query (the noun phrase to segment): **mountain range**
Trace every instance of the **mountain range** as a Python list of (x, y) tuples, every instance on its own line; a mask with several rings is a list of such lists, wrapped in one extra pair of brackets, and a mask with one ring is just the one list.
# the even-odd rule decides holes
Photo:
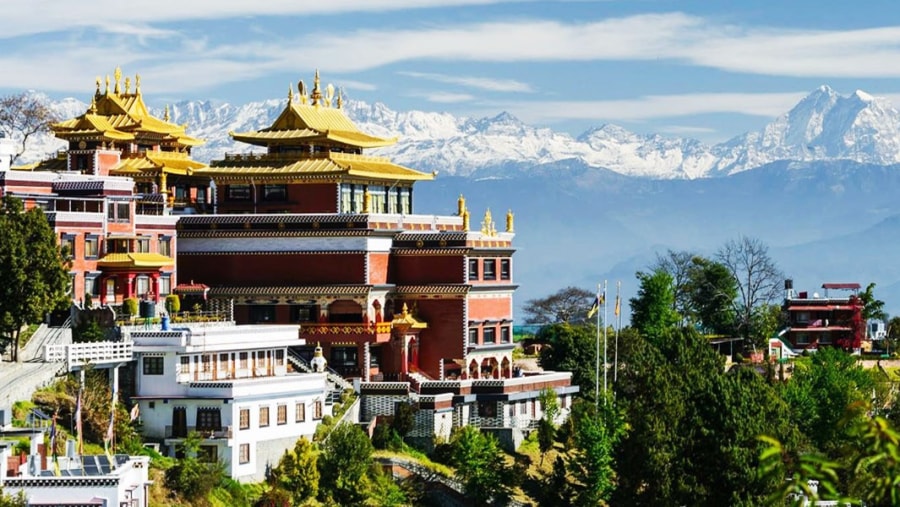
[[(566, 285), (594, 288), (600, 280), (622, 280), (625, 299), (635, 292), (634, 272), (646, 268), (667, 249), (690, 250), (709, 257), (726, 241), (748, 234), (769, 244), (770, 254), (800, 290), (814, 290), (827, 281), (877, 282), (876, 294), (892, 313), (900, 312), (900, 268), (893, 267), (893, 253), (900, 245), (900, 205), (895, 197), (900, 191), (900, 112), (884, 99), (859, 91), (845, 96), (823, 85), (763, 128), (711, 146), (692, 139), (637, 134), (608, 123), (577, 136), (527, 125), (505, 112), (489, 118), (465, 118), (443, 113), (415, 111), (397, 112), (380, 103), (345, 102), (346, 113), (364, 131), (380, 136), (400, 138), (396, 145), (373, 152), (422, 171), (439, 173), (435, 181), (416, 185), (416, 210), (425, 213), (454, 213), (458, 194), (466, 194), (477, 225), (479, 208), (516, 212), (516, 261), (517, 303), (546, 295)], [(187, 101), (170, 105), (170, 116), (176, 123), (187, 123), (189, 133), (208, 142), (192, 152), (196, 159), (206, 161), (257, 148), (234, 144), (227, 133), (254, 130), (270, 125), (284, 107), (286, 98), (238, 105), (208, 101)], [(22, 161), (43, 157), (63, 147), (61, 142), (45, 136), (34, 141)], [(82, 114), (88, 105), (73, 98), (52, 103), (61, 118)]]

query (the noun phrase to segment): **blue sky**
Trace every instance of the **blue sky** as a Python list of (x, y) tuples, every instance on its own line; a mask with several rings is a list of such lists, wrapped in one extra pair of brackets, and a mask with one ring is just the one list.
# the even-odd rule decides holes
[(146, 0), (73, 2), (69, 0), (30, 0), (21, 7), (7, 7), (0, 23), (0, 93), (36, 89), (57, 98), (89, 99), (97, 76), (111, 74), (117, 65), (129, 76), (140, 74), (146, 101), (156, 106), (181, 100), (216, 99), (237, 104), (286, 96), (288, 87), (302, 78), (309, 86), (315, 68), (321, 69), (322, 81), (343, 89), (348, 98), (384, 103), (393, 110), (446, 111), (457, 115), (492, 116), (506, 110), (526, 122), (578, 134), (588, 128), (614, 122), (637, 132), (687, 136), (714, 143), (762, 126), (820, 85), (828, 84), (844, 95), (859, 89), (900, 102), (900, 9), (893, 1), (829, 2), (801, 0), (684, 1), (668, 0), (615, 0), (503, 1), (481, 0), (261, 0), (254, 2), (231, 0)]

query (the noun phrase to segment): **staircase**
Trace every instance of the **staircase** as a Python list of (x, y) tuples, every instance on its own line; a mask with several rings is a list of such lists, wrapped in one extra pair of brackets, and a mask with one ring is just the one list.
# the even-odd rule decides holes
[[(326, 378), (331, 387), (328, 394), (328, 398), (327, 402), (332, 404), (339, 401), (344, 390), (354, 389), (353, 384), (349, 382), (341, 376), (333, 369), (326, 367)], [(300, 370), (309, 373), (314, 373), (313, 369), (307, 361), (295, 351), (289, 348), (287, 358), (291, 364)]]

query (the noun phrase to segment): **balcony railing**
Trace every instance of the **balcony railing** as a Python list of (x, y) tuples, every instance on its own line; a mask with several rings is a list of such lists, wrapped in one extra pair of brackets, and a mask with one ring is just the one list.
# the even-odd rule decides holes
[(195, 431), (203, 438), (207, 440), (220, 439), (231, 439), (233, 436), (233, 426), (224, 426), (218, 429), (198, 429), (194, 426), (190, 426), (179, 428), (179, 431), (175, 431), (175, 427), (171, 425), (167, 425), (165, 428), (165, 439), (173, 439), (186, 438), (187, 435)]
[(326, 339), (331, 336), (335, 337), (350, 338), (371, 338), (377, 341), (385, 341), (390, 338), (391, 328), (391, 322), (380, 322), (378, 323), (348, 323), (302, 324), (300, 332), (302, 337), (315, 340), (319, 338)]

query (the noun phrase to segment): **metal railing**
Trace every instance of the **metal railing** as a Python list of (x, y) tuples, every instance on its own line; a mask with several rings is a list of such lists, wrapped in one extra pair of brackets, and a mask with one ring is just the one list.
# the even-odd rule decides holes
[(66, 368), (70, 371), (76, 368), (88, 366), (88, 364), (101, 367), (107, 365), (133, 361), (133, 342), (102, 342), (82, 343), (63, 345), (49, 345), (44, 347), (44, 362), (66, 362)]

